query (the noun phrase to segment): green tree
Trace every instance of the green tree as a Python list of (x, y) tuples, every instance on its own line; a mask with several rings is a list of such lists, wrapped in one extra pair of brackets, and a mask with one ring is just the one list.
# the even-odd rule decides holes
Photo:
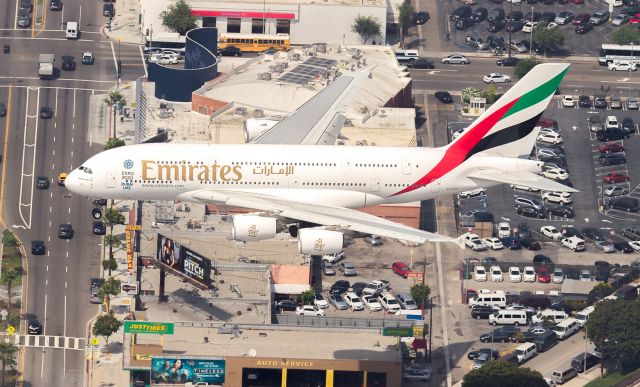
[(1, 275), (1, 282), (7, 285), (8, 311), (8, 315), (11, 316), (11, 304), (12, 306), (11, 299), (12, 293), (11, 289), (14, 282), (23, 275), (23, 268), (20, 266), (15, 266), (11, 267), (3, 268)]
[(590, 295), (596, 299), (599, 300), (604, 298), (608, 296), (614, 292), (615, 290), (612, 285), (611, 285), (606, 282), (600, 282), (591, 290)]
[(544, 49), (544, 54), (546, 57), (547, 48), (551, 45), (564, 45), (564, 36), (562, 31), (558, 28), (549, 29), (542, 23), (534, 28), (533, 35), (533, 42), (534, 42)]
[(314, 298), (315, 292), (311, 289), (308, 290), (301, 293), (301, 300), (303, 305), (312, 304)]
[(532, 57), (521, 60), (518, 64), (517, 64), (513, 72), (515, 77), (520, 78), (524, 77), (529, 71), (542, 62), (540, 59)]
[(611, 35), (612, 43), (622, 45), (635, 44), (640, 44), (640, 32), (632, 25), (618, 27)]
[(125, 145), (125, 141), (124, 140), (113, 137), (113, 138), (108, 139), (106, 145), (105, 143), (104, 149), (107, 150), (114, 148), (120, 147)]
[[(105, 223), (109, 228), (109, 234), (105, 236), (104, 241), (105, 245), (109, 245), (109, 254), (108, 259), (113, 259), (113, 248), (119, 245), (119, 239), (113, 236), (113, 229), (114, 225), (121, 225), (125, 224), (125, 217), (117, 210), (112, 207), (106, 210), (104, 217)], [(118, 243), (113, 239), (118, 239)], [(111, 273), (108, 274), (111, 275)]]
[(496, 361), (492, 361), (479, 369), (471, 371), (464, 376), (463, 380), (462, 387), (510, 387), (514, 386), (523, 387), (547, 387), (547, 383), (539, 372), (523, 367), (521, 368), (514, 364), (506, 362)]
[(110, 313), (99, 316), (94, 323), (92, 331), (95, 336), (101, 336), (105, 338), (106, 344), (105, 349), (108, 354), (108, 342), (109, 338), (113, 333), (117, 332), (122, 324), (110, 311)]
[(637, 366), (640, 361), (640, 330), (635, 328), (640, 320), (640, 303), (636, 300), (606, 300), (595, 304), (595, 308), (587, 320), (586, 327), (587, 336), (594, 344), (599, 345), (605, 343), (605, 351), (609, 357), (615, 360), (617, 368), (627, 368), (633, 366)]
[(2, 238), (2, 243), (4, 247), (16, 247), (20, 244), (19, 243), (17, 239), (13, 233), (10, 230), (6, 229), (3, 231)]
[(12, 368), (16, 366), (17, 362), (16, 361), (16, 353), (18, 348), (12, 344), (1, 340), (0, 343), (0, 360), (2, 363), (2, 372), (1, 385), (5, 387), (5, 373), (7, 366)]
[(427, 285), (419, 284), (415, 284), (410, 288), (410, 292), (412, 297), (417, 305), (423, 305), (423, 302), (427, 303), (430, 295), (430, 287)]
[(113, 130), (112, 137), (115, 138), (116, 136), (116, 114), (117, 110), (116, 106), (122, 106), (126, 105), (126, 100), (124, 96), (117, 90), (112, 90), (104, 100), (104, 103), (108, 105), (112, 111), (113, 117)]
[(108, 274), (110, 278), (112, 274), (112, 270), (116, 270), (118, 268), (118, 264), (116, 260), (115, 259), (111, 257), (111, 258), (103, 260), (102, 265), (104, 270), (108, 270)]
[(413, 13), (413, 8), (410, 2), (405, 0), (403, 3), (397, 6), (398, 12), (399, 27), (400, 37), (400, 42), (401, 48), (404, 48), (404, 39), (408, 32), (409, 27), (411, 22), (411, 16)]
[(495, 102), (497, 98), (497, 94), (496, 87), (494, 84), (490, 84), (487, 88), (485, 92), (485, 97), (488, 104), (491, 104)]
[(184, 35), (190, 30), (196, 27), (196, 20), (192, 13), (192, 9), (190, 5), (183, 0), (178, 0), (175, 4), (169, 5), (168, 9), (160, 13), (160, 17), (162, 18), (162, 24), (166, 27), (182, 35)]
[(358, 34), (362, 40), (364, 45), (371, 38), (380, 35), (381, 33), (382, 24), (378, 18), (371, 16), (363, 16), (359, 15), (355, 20), (353, 25), (351, 26), (352, 32)]

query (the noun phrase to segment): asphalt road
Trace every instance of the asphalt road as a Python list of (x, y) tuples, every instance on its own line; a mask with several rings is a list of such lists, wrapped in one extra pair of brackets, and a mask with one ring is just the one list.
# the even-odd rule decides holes
[[(101, 150), (100, 144), (89, 144), (89, 96), (106, 92), (117, 83), (116, 60), (123, 60), (122, 82), (129, 81), (144, 73), (140, 47), (109, 42), (100, 30), (106, 19), (102, 15), (101, 2), (85, 0), (69, 0), (64, 2), (64, 10), (58, 12), (36, 8), (34, 18), (44, 22), (27, 29), (15, 29), (16, 0), (8, 2), (10, 7), (1, 14), (0, 46), (10, 45), (10, 54), (0, 54), (0, 99), (10, 110), (5, 119), (0, 119), (5, 135), (2, 217), (5, 225), (13, 229), (27, 248), (28, 262), (27, 291), (23, 299), (25, 320), (34, 316), (42, 321), (45, 335), (85, 339), (88, 320), (98, 312), (97, 306), (89, 303), (89, 278), (99, 276), (101, 239), (91, 234), (91, 202), (86, 198), (76, 197), (55, 183), (58, 173), (76, 168), (80, 163)], [(48, 348), (25, 348), (19, 360), (25, 386), (45, 386), (82, 385), (85, 355), (83, 350)], [(72, 55), (76, 61), (76, 71), (62, 71), (56, 80), (40, 80), (37, 75), (37, 58), (40, 53), (56, 54), (56, 67), (60, 68), (62, 55)], [(81, 38), (76, 41), (65, 40), (63, 21), (75, 20), (80, 22)], [(71, 223), (75, 231), (74, 239), (61, 241), (56, 234), (60, 223)], [(43, 256), (30, 255), (30, 241), (36, 239), (44, 240), (48, 252)], [(38, 176), (46, 176), (52, 181), (49, 190), (36, 190), (35, 181)], [(97, 60), (93, 66), (81, 65), (83, 51), (91, 51)], [(40, 119), (38, 113), (44, 105), (55, 110), (52, 119)], [(25, 333), (26, 325), (23, 321), (21, 333)]]

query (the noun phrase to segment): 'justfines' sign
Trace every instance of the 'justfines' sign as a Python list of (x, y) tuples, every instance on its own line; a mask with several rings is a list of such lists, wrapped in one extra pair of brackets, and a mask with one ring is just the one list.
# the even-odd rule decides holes
[(124, 321), (124, 331), (127, 333), (154, 334), (174, 334), (174, 324), (172, 323), (153, 322), (131, 321)]

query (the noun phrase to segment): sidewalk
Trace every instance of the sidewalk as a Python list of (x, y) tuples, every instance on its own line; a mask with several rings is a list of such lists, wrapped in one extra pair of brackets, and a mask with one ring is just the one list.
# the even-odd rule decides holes
[(108, 22), (103, 26), (102, 31), (108, 38), (117, 41), (118, 39), (121, 43), (136, 44), (144, 44), (144, 39), (139, 22), (139, 16), (141, 13), (140, 0), (120, 0), (112, 2), (115, 6), (115, 16), (112, 20), (111, 29), (108, 28)]

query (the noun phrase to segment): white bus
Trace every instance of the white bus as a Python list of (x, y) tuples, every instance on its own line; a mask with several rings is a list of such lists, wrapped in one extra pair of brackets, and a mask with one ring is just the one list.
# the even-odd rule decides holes
[(617, 60), (629, 61), (633, 63), (640, 64), (640, 45), (624, 45), (606, 44), (602, 44), (598, 60), (599, 64), (604, 66)]
[(168, 50), (177, 51), (184, 55), (185, 48), (186, 44), (186, 37), (182, 36), (177, 33), (157, 33), (150, 36), (145, 37), (145, 52)]

